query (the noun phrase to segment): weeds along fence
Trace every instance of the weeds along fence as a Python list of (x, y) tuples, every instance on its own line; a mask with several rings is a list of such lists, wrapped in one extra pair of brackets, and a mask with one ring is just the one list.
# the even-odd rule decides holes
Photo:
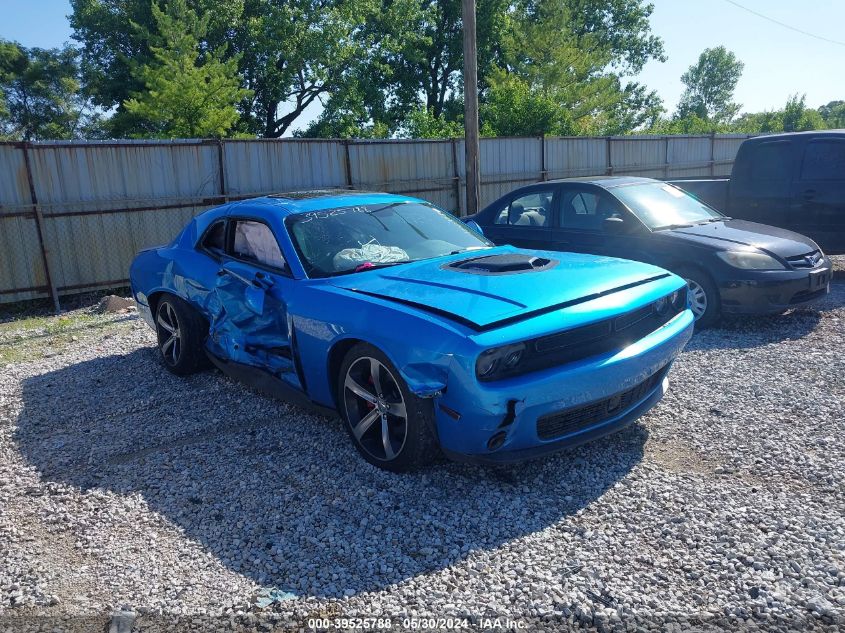
[[(190, 217), (214, 205), (266, 194), (300, 189), (337, 188), (377, 190), (416, 195), (461, 215), (465, 212), (464, 140), (282, 140), (208, 140), (0, 143), (0, 303), (51, 297), (57, 306), (61, 295), (126, 285), (129, 263), (139, 249), (168, 242)], [(481, 139), (481, 205), (523, 184), (562, 177), (619, 174), (669, 178), (727, 176), (744, 135), (701, 136), (547, 137)]]

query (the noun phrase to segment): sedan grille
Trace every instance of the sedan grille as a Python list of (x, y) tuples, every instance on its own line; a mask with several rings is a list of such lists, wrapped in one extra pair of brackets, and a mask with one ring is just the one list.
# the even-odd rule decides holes
[(820, 250), (814, 250), (814, 251), (801, 255), (786, 258), (786, 261), (794, 268), (803, 269), (810, 268), (814, 268), (818, 266), (823, 262), (824, 258)]
[(639, 403), (658, 385), (665, 375), (667, 367), (663, 367), (648, 378), (633, 387), (603, 399), (543, 416), (537, 420), (537, 433), (539, 438), (543, 440), (550, 440), (567, 436), (600, 424), (617, 416)]

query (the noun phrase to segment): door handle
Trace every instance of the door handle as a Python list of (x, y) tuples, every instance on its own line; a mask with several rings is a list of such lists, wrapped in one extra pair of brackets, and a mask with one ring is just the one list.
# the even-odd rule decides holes
[(816, 190), (814, 189), (808, 189), (803, 192), (802, 197), (806, 200), (811, 200), (815, 198), (816, 194)]

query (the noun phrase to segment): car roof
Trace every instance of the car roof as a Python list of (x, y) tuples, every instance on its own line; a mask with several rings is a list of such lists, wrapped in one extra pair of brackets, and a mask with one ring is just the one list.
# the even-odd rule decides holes
[(745, 142), (747, 143), (764, 142), (770, 140), (781, 140), (793, 137), (819, 136), (822, 137), (845, 137), (845, 129), (831, 129), (829, 130), (813, 130), (798, 132), (788, 132), (773, 134), (765, 134), (748, 138)]
[[(584, 176), (550, 180), (545, 182), (552, 183), (571, 183), (592, 184), (607, 189), (627, 185), (660, 182), (652, 178), (628, 176)], [(536, 183), (540, 185), (545, 183)]]
[(417, 198), (401, 195), (385, 193), (335, 189), (313, 190), (296, 191), (274, 194), (235, 202), (228, 206), (229, 211), (236, 214), (242, 212), (257, 211), (277, 213), (281, 216), (285, 216), (312, 211), (326, 210), (340, 207), (397, 202), (425, 202)]

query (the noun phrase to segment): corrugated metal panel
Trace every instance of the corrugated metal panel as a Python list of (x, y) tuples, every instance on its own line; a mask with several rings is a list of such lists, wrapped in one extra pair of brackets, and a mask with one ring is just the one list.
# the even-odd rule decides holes
[(84, 145), (37, 144), (30, 150), (32, 171), (39, 204), (46, 215), (70, 211), (141, 207), (193, 199), (200, 199), (219, 194), (220, 186), (217, 148), (215, 144), (157, 144), (113, 143)]
[(315, 188), (337, 188), (346, 186), (345, 153), (343, 142), (331, 141), (268, 140), (264, 141), (225, 141), (224, 148), (226, 189), (230, 195), (257, 195)]
[(353, 188), (407, 194), (422, 198), (447, 209), (454, 209), (454, 171), (451, 140), (414, 141), (378, 141), (349, 143), (349, 154)]
[[(16, 289), (37, 287), (46, 285), (46, 280), (37, 233), (37, 226), (32, 209), (23, 150), (10, 144), (0, 145), (0, 302), (6, 302), (33, 299), (46, 294), (42, 292), (27, 291), (23, 292), (9, 292)], [(20, 215), (25, 213), (29, 216)]]
[(607, 139), (603, 138), (569, 137), (564, 138), (548, 137), (545, 141), (546, 165), (548, 179), (602, 175), (606, 173), (607, 161)]
[(718, 135), (714, 141), (714, 151), (715, 167), (714, 174), (717, 176), (730, 176), (733, 163), (736, 157), (739, 147), (745, 139), (750, 137), (750, 135)]
[(711, 159), (712, 143), (710, 136), (686, 136), (682, 137), (672, 137), (668, 139), (668, 162), (670, 166), (666, 177), (709, 177), (711, 173), (710, 163)]
[(635, 137), (613, 137), (610, 142), (611, 164), (614, 175), (628, 175), (658, 178), (664, 177), (666, 160), (666, 142), (665, 137), (644, 135)]
[(525, 138), (486, 138), (480, 140), (479, 156), (481, 177), (480, 208), (485, 206), (499, 197), (518, 187), (539, 181), (541, 177), (542, 167), (542, 146), (540, 137), (529, 137)]

